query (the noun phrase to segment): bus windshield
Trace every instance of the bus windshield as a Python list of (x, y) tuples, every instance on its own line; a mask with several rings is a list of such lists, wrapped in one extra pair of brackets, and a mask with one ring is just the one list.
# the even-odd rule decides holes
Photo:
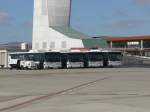
[(10, 54), (12, 60), (13, 59), (18, 59), (19, 57), (19, 55), (17, 54)]
[(122, 53), (120, 52), (109, 52), (108, 55), (109, 53), (108, 57), (110, 61), (121, 61), (122, 59)]
[(25, 60), (24, 59), (24, 55), (20, 54), (11, 54), (10, 57), (11, 55), (11, 59)]
[(83, 62), (84, 58), (84, 57), (82, 53), (72, 53), (68, 54), (68, 60), (71, 62)]
[(60, 62), (61, 61), (61, 57), (60, 53), (45, 53), (45, 61), (50, 62)]
[(33, 61), (34, 59), (34, 54), (23, 54), (26, 56), (24, 56), (26, 61)]
[(102, 61), (103, 59), (103, 55), (99, 53), (89, 53), (88, 56), (89, 60), (92, 61)]
[(43, 61), (44, 59), (43, 60), (44, 54), (42, 53), (36, 53), (33, 58), (33, 61)]

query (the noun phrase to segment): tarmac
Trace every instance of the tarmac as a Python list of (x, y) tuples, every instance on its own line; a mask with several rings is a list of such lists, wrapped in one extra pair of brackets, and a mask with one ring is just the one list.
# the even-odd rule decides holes
[(150, 67), (133, 67), (129, 68), (125, 67), (123, 68), (102, 68), (80, 69), (66, 69), (60, 70), (62, 69), (50, 70), (27, 70), (29, 71), (23, 70), (24, 71), (16, 70), (0, 70), (0, 112), (93, 112), (150, 112)]

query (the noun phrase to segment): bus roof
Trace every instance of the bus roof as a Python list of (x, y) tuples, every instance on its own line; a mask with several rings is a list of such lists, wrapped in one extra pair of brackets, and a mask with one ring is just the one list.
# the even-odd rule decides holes
[(116, 52), (120, 53), (122, 51), (118, 51), (110, 50), (103, 50), (100, 52)]
[(49, 51), (45, 52), (17, 52), (9, 53), (10, 55), (13, 54), (32, 54), (45, 53), (59, 53), (61, 52), (56, 52)]

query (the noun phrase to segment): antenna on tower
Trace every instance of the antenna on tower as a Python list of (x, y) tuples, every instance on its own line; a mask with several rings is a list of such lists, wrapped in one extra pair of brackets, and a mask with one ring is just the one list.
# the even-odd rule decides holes
[(69, 27), (71, 24), (71, 17), (72, 5), (72, 0), (70, 0), (70, 6), (69, 19)]

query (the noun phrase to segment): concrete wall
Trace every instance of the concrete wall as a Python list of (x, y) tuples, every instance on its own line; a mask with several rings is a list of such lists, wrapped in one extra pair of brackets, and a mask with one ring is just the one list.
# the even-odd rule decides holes
[(5, 66), (3, 67), (8, 67), (8, 54), (7, 50), (0, 50), (0, 67)]
[(48, 0), (48, 5), (47, 3), (48, 7), (48, 13), (49, 17), (48, 15), (49, 19), (49, 26), (69, 26), (70, 20), (69, 21), (70, 17), (70, 6), (71, 8), (70, 4), (71, 4), (70, 2), (72, 1), (68, 0)]

